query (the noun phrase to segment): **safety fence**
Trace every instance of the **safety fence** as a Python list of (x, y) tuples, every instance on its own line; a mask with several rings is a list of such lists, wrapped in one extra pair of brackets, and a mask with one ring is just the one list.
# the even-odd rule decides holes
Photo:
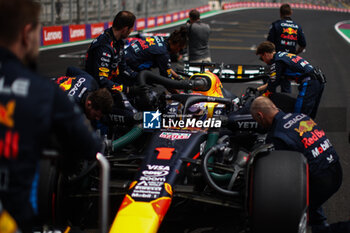
[[(82, 41), (95, 38), (112, 25), (112, 20), (102, 22), (97, 22), (82, 24), (54, 25), (56, 26), (43, 26), (41, 38), (41, 46), (47, 46), (73, 42)], [(160, 13), (159, 15), (155, 15), (144, 17), (137, 17), (134, 30), (138, 31), (146, 29), (150, 29), (156, 27), (176, 22), (183, 20), (184, 22), (188, 17), (188, 13), (192, 8), (187, 8), (187, 9), (178, 11), (171, 13)], [(208, 3), (210, 4), (194, 7), (201, 13), (212, 11), (218, 8), (224, 10), (243, 8), (278, 8), (283, 3), (271, 2), (228, 2), (224, 1), (220, 3), (217, 1), (213, 1)], [(292, 8), (298, 8), (341, 12), (350, 13), (350, 8), (340, 8), (324, 5), (317, 5), (309, 3), (291, 3)], [(213, 2), (219, 4), (212, 4)]]

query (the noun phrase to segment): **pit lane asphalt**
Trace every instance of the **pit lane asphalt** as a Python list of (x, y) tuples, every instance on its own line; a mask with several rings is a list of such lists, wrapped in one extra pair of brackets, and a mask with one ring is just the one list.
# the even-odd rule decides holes
[[(349, 20), (349, 14), (333, 12), (302, 10), (295, 9), (292, 18), (303, 27), (307, 42), (306, 52), (300, 55), (305, 58), (313, 65), (321, 67), (327, 77), (328, 81), (321, 101), (320, 108), (316, 121), (320, 126), (324, 128), (328, 136), (335, 147), (340, 157), (343, 170), (343, 183), (340, 189), (324, 206), (329, 222), (348, 220), (350, 216), (350, 147), (348, 136), (350, 129), (349, 119), (350, 113), (350, 66), (350, 45), (335, 31), (334, 26), (337, 22)], [(248, 10), (232, 11), (203, 19), (203, 21), (210, 24), (211, 28), (210, 45), (213, 62), (223, 62), (227, 64), (262, 64), (255, 55), (254, 50), (258, 44), (266, 39), (270, 23), (278, 19), (279, 15), (278, 9), (250, 9)], [(212, 221), (206, 222), (199, 216), (190, 215), (179, 219), (182, 223), (175, 221), (165, 232), (226, 232), (233, 229), (232, 226), (223, 227), (227, 221), (232, 223), (234, 217), (227, 213), (221, 217), (222, 209), (210, 210)], [(76, 54), (86, 50), (89, 44), (78, 46), (42, 51), (40, 56), (38, 69), (40, 73), (52, 77), (63, 75), (67, 66), (74, 65), (79, 65), (79, 58), (58, 58), (63, 54)], [(224, 84), (225, 87), (237, 95), (243, 93), (244, 88), (248, 86), (257, 86), (257, 84)], [(189, 224), (185, 229), (171, 231), (180, 225)], [(161, 30), (161, 32), (172, 32), (176, 27)], [(295, 85), (292, 93), (298, 93)], [(182, 214), (186, 214), (185, 210)]]

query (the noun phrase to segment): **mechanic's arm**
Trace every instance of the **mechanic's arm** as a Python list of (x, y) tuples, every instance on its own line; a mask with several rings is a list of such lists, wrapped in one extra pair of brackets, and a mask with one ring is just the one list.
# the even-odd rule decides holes
[(279, 61), (277, 61), (273, 67), (274, 67), (274, 69), (270, 71), (269, 80), (268, 78), (266, 90), (271, 93), (275, 93), (276, 92), (276, 88), (280, 85), (282, 79), (283, 73), (283, 72), (285, 69), (285, 65), (283, 62)]
[(82, 158), (88, 158), (93, 159), (96, 155), (96, 153), (101, 151), (102, 147), (101, 141), (93, 131), (87, 119), (81, 112), (78, 106), (71, 101), (62, 90), (55, 86), (52, 90), (55, 92), (53, 104), (53, 132), (57, 137), (58, 140), (64, 151), (62, 152), (66, 155), (74, 156)]
[(305, 36), (301, 27), (300, 26), (298, 30), (298, 34), (297, 36), (298, 40), (297, 42), (298, 46), (296, 52), (296, 54), (298, 54), (304, 51), (304, 50), (306, 46), (306, 41)]
[(138, 74), (138, 72), (136, 72), (129, 67), (126, 62), (125, 55), (124, 55), (125, 53), (124, 52), (121, 60), (118, 65), (120, 73), (128, 77), (130, 77), (134, 80), (135, 80)]
[(290, 150), (290, 149), (287, 143), (280, 139), (281, 138), (271, 137), (267, 137), (266, 139), (266, 143), (272, 143), (274, 146), (275, 150)]
[[(170, 78), (174, 76), (173, 75), (171, 67), (171, 60), (169, 55), (167, 54), (163, 54), (161, 55), (157, 55), (156, 58), (156, 63), (159, 69), (159, 71), (160, 75), (166, 77)], [(174, 72), (175, 77), (178, 75)]]
[(98, 82), (100, 87), (102, 88), (106, 87), (110, 89), (115, 85), (115, 86), (119, 86), (120, 85), (108, 79), (112, 71), (111, 69), (112, 63), (112, 52), (109, 47), (104, 46), (100, 46), (93, 51), (94, 58), (93, 69), (93, 76), (97, 81)]
[(267, 39), (267, 41), (269, 41), (275, 44), (276, 36), (276, 30), (274, 26), (274, 24), (271, 24)]

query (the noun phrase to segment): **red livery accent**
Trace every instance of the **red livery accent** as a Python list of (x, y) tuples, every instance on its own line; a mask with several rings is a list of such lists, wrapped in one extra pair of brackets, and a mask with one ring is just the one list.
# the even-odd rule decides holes
[(158, 147), (158, 148), (154, 149), (159, 152), (159, 153), (157, 157), (157, 159), (162, 159), (167, 160), (171, 159), (172, 156), (175, 149), (175, 148)]

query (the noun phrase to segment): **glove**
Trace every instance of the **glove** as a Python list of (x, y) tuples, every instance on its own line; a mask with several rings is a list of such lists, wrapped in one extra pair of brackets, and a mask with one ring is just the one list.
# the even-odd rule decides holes
[(257, 92), (257, 88), (253, 87), (249, 87), (246, 89), (246, 93), (249, 94), (255, 94)]
[(130, 86), (128, 89), (128, 94), (131, 94), (135, 96), (138, 95), (143, 94), (149, 91), (149, 87), (146, 85), (136, 85), (134, 86)]

